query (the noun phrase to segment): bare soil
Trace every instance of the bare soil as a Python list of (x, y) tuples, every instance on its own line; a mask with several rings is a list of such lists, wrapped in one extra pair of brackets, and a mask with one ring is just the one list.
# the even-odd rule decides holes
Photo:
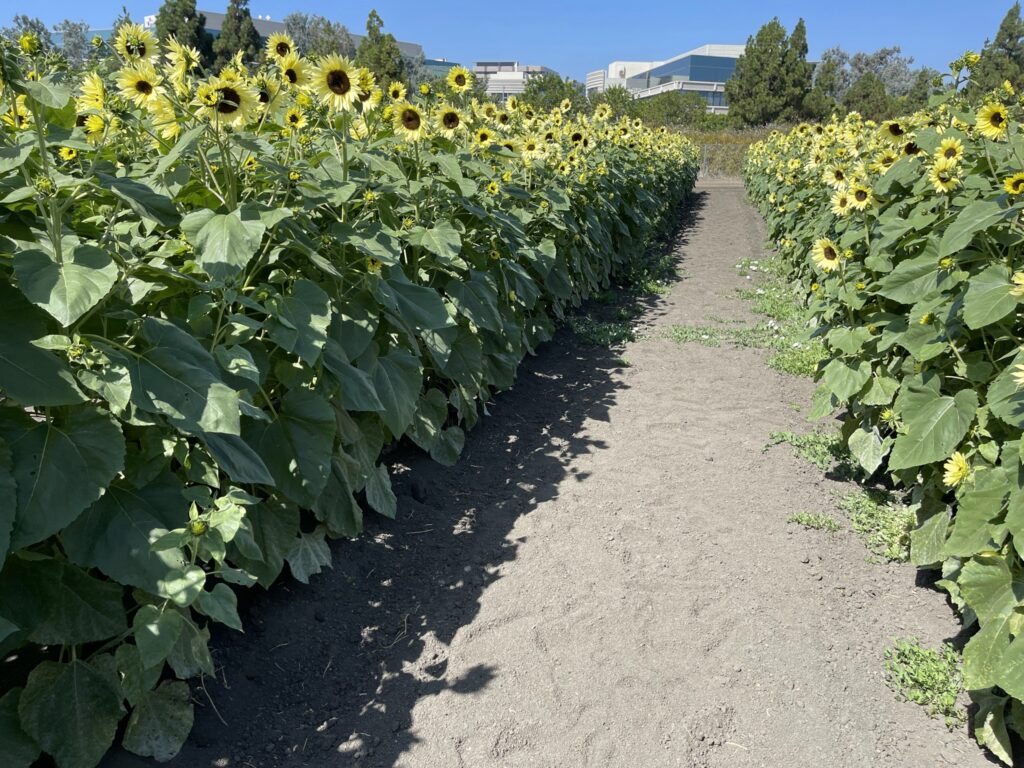
[[(334, 545), (335, 567), (305, 587), (287, 580), (249, 602), (243, 614), (246, 634), (215, 632), (218, 679), (198, 690), (195, 732), (172, 766), (449, 768), (729, 766), (733, 767), (992, 766), (964, 727), (952, 732), (915, 704), (899, 701), (883, 682), (883, 652), (895, 637), (916, 636), (933, 648), (962, 631), (944, 596), (910, 565), (874, 564), (854, 533), (808, 531), (785, 521), (797, 511), (835, 512), (835, 492), (843, 488), (782, 446), (763, 452), (774, 430), (805, 432), (813, 383), (769, 370), (764, 350), (674, 343), (662, 333), (671, 324), (703, 324), (711, 317), (755, 323), (736, 289), (751, 285), (734, 269), (738, 260), (762, 256), (763, 229), (737, 182), (706, 182), (699, 187), (676, 247), (683, 278), (646, 308), (642, 338), (622, 351), (580, 346), (566, 330), (524, 365), (514, 389), (498, 397), (481, 425), (470, 434), (462, 462), (445, 469), (414, 453), (397, 459), (398, 520), (372, 519), (363, 539)], [(118, 752), (105, 762), (110, 768), (153, 764)]]

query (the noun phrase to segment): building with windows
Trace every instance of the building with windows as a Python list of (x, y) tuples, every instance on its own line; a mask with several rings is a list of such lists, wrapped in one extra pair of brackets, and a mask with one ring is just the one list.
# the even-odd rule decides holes
[(488, 96), (494, 99), (502, 101), (513, 95), (521, 95), (525, 90), (528, 80), (534, 76), (547, 73), (556, 73), (552, 69), (543, 66), (531, 65), (523, 65), (516, 61), (482, 61), (475, 64), (473, 71), (476, 77), (484, 82)]
[(702, 46), (664, 61), (612, 61), (607, 68), (588, 73), (585, 84), (588, 95), (602, 92), (614, 86), (624, 87), (631, 92), (634, 98), (647, 98), (658, 94), (676, 90), (697, 93), (707, 101), (709, 112), (723, 114), (729, 112), (724, 93), (725, 84), (734, 72), (737, 59), (745, 50), (745, 45), (722, 45), (713, 44)]

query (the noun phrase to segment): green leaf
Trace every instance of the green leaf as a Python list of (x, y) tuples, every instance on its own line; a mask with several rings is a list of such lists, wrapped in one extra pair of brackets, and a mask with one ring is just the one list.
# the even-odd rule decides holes
[(183, 624), (181, 632), (168, 657), (167, 661), (178, 677), (184, 679), (202, 674), (213, 675), (214, 671), (213, 662), (209, 652), (208, 645), (210, 636), (208, 627), (198, 628), (190, 619), (182, 617)]
[(233, 553), (232, 562), (257, 578), (262, 586), (269, 587), (282, 571), (286, 555), (290, 552), (294, 538), (299, 534), (299, 513), (294, 506), (265, 503), (249, 509), (245, 521), (232, 542)]
[(27, 160), (36, 144), (34, 132), (26, 131), (19, 135), (14, 145), (0, 148), (0, 174), (6, 174), (22, 166)]
[(981, 231), (1002, 219), (1014, 213), (1014, 209), (1003, 209), (998, 202), (991, 200), (980, 200), (971, 203), (961, 210), (953, 222), (944, 232), (939, 247), (938, 258), (942, 258), (953, 255), (968, 246), (976, 233)]
[(868, 475), (873, 474), (881, 464), (887, 448), (886, 444), (875, 430), (866, 430), (858, 428), (850, 436), (848, 442), (851, 453), (857, 460), (860, 465)]
[(324, 567), (331, 567), (331, 552), (325, 540), (325, 528), (318, 527), (313, 532), (308, 534), (302, 533), (296, 538), (286, 558), (293, 576), (302, 583), (308, 584), (311, 576), (320, 573)]
[(168, 658), (185, 628), (185, 623), (180, 613), (172, 608), (161, 609), (153, 605), (145, 605), (138, 610), (133, 621), (133, 633), (143, 667), (150, 668), (160, 665)]
[(160, 678), (164, 668), (162, 661), (147, 668), (143, 665), (138, 646), (122, 642), (117, 648), (114, 655), (115, 674), (119, 677), (119, 686), (126, 700), (133, 706), (143, 699), (156, 684)]
[(122, 584), (138, 587), (153, 593), (157, 592), (158, 584), (172, 570), (181, 568), (187, 563), (183, 551), (176, 548), (152, 552), (151, 546), (163, 533), (180, 526), (187, 520), (188, 505), (182, 494), (182, 482), (168, 470), (140, 490), (120, 482), (110, 486), (105, 494), (63, 532), (62, 541), (69, 558), (78, 565), (87, 568), (95, 567), (110, 578)]
[(418, 330), (433, 330), (453, 326), (455, 322), (448, 313), (439, 293), (432, 288), (413, 284), (407, 281), (399, 270), (393, 270), (391, 277), (378, 283), (382, 303), (394, 311), (414, 328)]
[(171, 570), (158, 582), (156, 594), (169, 600), (180, 607), (187, 607), (195, 601), (203, 590), (207, 573), (201, 568), (194, 565), (188, 565), (183, 568)]
[(1024, 429), (1024, 394), (1014, 379), (1014, 371), (1018, 365), (1024, 365), (1024, 351), (1017, 353), (1013, 359), (999, 375), (994, 379), (988, 389), (986, 397), (988, 406), (994, 415), (1011, 426)]
[(0, 438), (6, 441), (13, 454), (13, 474), (17, 485), (18, 509), (11, 540), (11, 548), (21, 548), (38, 542), (59, 531), (74, 520), (91, 504), (98, 499), (124, 465), (125, 444), (119, 425), (107, 414), (89, 405), (73, 410), (64, 420), (36, 421), (21, 412), (0, 411)]
[(201, 437), (222, 470), (235, 482), (263, 484), (273, 486), (275, 481), (266, 465), (257, 453), (240, 436), (209, 433), (204, 433)]
[(974, 735), (979, 744), (987, 748), (1008, 766), (1013, 764), (1013, 751), (1006, 725), (1005, 716), (1006, 706), (1009, 701), (1008, 697), (995, 695), (990, 692), (975, 692), (970, 696), (979, 707), (973, 719), (973, 727)]
[[(17, 504), (17, 488), (13, 473), (13, 458), (10, 448), (4, 440), (0, 437), (0, 567), (2, 567), (10, 547), (11, 535), (15, 524)], [(0, 636), (0, 642), (4, 639)]]
[(1018, 302), (1017, 298), (1010, 293), (1012, 286), (1009, 280), (1009, 269), (1003, 265), (993, 264), (969, 279), (967, 292), (964, 298), (963, 313), (964, 322), (970, 329), (978, 329), (999, 321), (1015, 310)]
[(59, 259), (39, 249), (20, 251), (14, 255), (13, 266), (20, 290), (34, 304), (44, 309), (65, 327), (69, 326), (103, 299), (117, 280), (119, 272), (112, 259), (100, 248), (90, 245), (75, 245)]
[(383, 465), (378, 465), (367, 475), (366, 490), (366, 497), (369, 504), (374, 510), (390, 519), (394, 519), (397, 513), (397, 500), (391, 486), (391, 481), (387, 468)]
[(879, 281), (877, 292), (882, 296), (904, 304), (915, 304), (937, 293), (943, 286), (943, 282), (949, 279), (947, 272), (940, 271), (937, 258), (929, 253), (918, 257), (902, 261), (893, 270)]
[(165, 681), (156, 689), (147, 693), (136, 706), (129, 717), (123, 741), (124, 749), (144, 757), (152, 757), (161, 762), (168, 761), (177, 755), (187, 738), (193, 725), (194, 715), (189, 686), (182, 681)]
[(227, 281), (246, 267), (260, 246), (266, 228), (257, 213), (238, 209), (226, 214), (219, 214), (209, 210), (201, 210), (188, 214), (181, 222), (181, 228), (187, 239), (196, 248), (196, 261), (205, 272), (215, 279)]
[(30, 768), (40, 753), (40, 749), (30, 737), (23, 730), (20, 723), (17, 710), (22, 688), (13, 688), (0, 697), (0, 752), (3, 756), (5, 768)]
[(402, 348), (394, 348), (386, 355), (377, 359), (372, 375), (378, 397), (385, 408), (380, 417), (394, 436), (401, 436), (412, 421), (422, 384), (422, 370), (419, 359)]
[(911, 561), (914, 565), (923, 566), (932, 565), (942, 560), (950, 517), (950, 511), (944, 507), (928, 517), (915, 529), (911, 533)]
[(444, 428), (430, 450), (430, 455), (433, 460), (445, 466), (452, 466), (456, 464), (462, 452), (465, 442), (465, 433), (461, 427), (453, 426)]
[(376, 412), (383, 411), (384, 407), (376, 393), (372, 378), (366, 373), (348, 363), (344, 358), (344, 350), (332, 339), (327, 342), (324, 352), (324, 366), (337, 377), (341, 387), (341, 405), (347, 410), (353, 411)]
[(906, 432), (897, 437), (889, 462), (889, 468), (894, 471), (918, 466), (947, 459), (961, 442), (974, 418), (978, 405), (978, 396), (973, 390), (963, 390), (954, 397), (940, 397), (929, 387), (912, 387), (901, 397)]
[(266, 326), (271, 338), (282, 348), (297, 355), (309, 366), (315, 365), (327, 340), (327, 330), (331, 321), (330, 297), (316, 284), (306, 279), (298, 279), (288, 295), (277, 299), (274, 303), (276, 311), (269, 319)]
[(352, 461), (351, 457), (343, 456), (334, 458), (331, 474), (323, 492), (312, 507), (318, 520), (326, 524), (331, 534), (353, 538), (363, 531), (362, 511), (354, 497), (352, 489), (342, 464), (343, 461)]
[(40, 663), (30, 674), (17, 706), (23, 730), (46, 752), (53, 756), (59, 768), (94, 768), (112, 744), (122, 714), (121, 697), (109, 684), (107, 677), (87, 662), (78, 660), (68, 664), (46, 661)]
[(132, 210), (142, 219), (165, 228), (176, 227), (182, 220), (172, 200), (141, 180), (123, 177), (111, 177), (100, 174), (99, 178), (103, 186), (110, 188), (112, 192), (127, 203)]
[(864, 359), (855, 365), (855, 361), (849, 361), (842, 359), (833, 359), (825, 368), (822, 374), (822, 382), (841, 402), (845, 402), (862, 389), (871, 377), (871, 363)]
[(25, 81), (20, 84), (24, 89), (28, 97), (38, 103), (40, 106), (56, 110), (61, 109), (71, 99), (71, 92), (67, 87), (56, 84), (50, 74), (40, 80), (34, 81)]
[(410, 244), (421, 247), (445, 260), (450, 261), (458, 257), (461, 249), (462, 241), (459, 233), (452, 224), (446, 221), (441, 221), (429, 229), (420, 226), (414, 227), (409, 231), (408, 240)]
[(981, 551), (996, 548), (991, 545), (993, 535), (989, 522), (1001, 513), (1004, 501), (1011, 489), (1010, 482), (1005, 471), (980, 468), (975, 473), (973, 485), (966, 490), (960, 498), (950, 534), (944, 551), (947, 556), (969, 557)]
[(240, 632), (244, 631), (237, 610), (237, 598), (233, 590), (225, 584), (219, 582), (210, 592), (203, 591), (199, 596), (197, 605), (201, 611), (212, 619)]
[(245, 441), (260, 455), (271, 474), (279, 491), (296, 503), (308, 508), (314, 503), (326, 484), (332, 458), (336, 426), (334, 412), (330, 404), (320, 395), (304, 389), (292, 389), (283, 397), (276, 418), (271, 423), (246, 421)]

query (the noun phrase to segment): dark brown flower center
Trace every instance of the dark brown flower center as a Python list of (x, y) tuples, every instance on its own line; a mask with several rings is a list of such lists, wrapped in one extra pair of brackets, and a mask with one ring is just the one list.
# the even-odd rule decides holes
[(1015, 193), (1019, 193), (1024, 186), (1024, 179), (1017, 179), (1012, 182), (1012, 186)]
[(952, 147), (946, 149), (944, 153), (944, 157), (948, 159), (956, 158), (957, 154), (957, 150)]
[(459, 73), (455, 75), (454, 81), (457, 86), (462, 87), (466, 85), (466, 77), (463, 73)]
[(406, 108), (401, 115), (401, 120), (402, 124), (407, 130), (412, 131), (418, 130), (420, 128), (421, 122), (419, 114), (415, 110)]
[(826, 259), (830, 261), (838, 258), (836, 251), (830, 246), (826, 246), (823, 250), (823, 254)]
[(920, 150), (918, 146), (915, 142), (910, 142), (904, 146), (904, 154), (909, 156), (918, 154)]
[(892, 136), (897, 137), (902, 136), (905, 132), (903, 128), (897, 123), (891, 123), (889, 126), (889, 131)]
[(295, 69), (291, 68), (285, 70), (284, 74), (290, 83), (293, 84), (297, 83), (298, 79), (298, 74)]
[(328, 89), (338, 95), (346, 95), (351, 89), (351, 82), (347, 73), (342, 70), (333, 70), (327, 73), (326, 81)]
[(992, 114), (990, 118), (990, 122), (994, 127), (998, 127), (1002, 125), (1005, 119), (1005, 117), (1001, 111), (997, 111)]
[(858, 202), (864, 202), (868, 196), (866, 191), (857, 189), (854, 194), (855, 198)]
[(291, 52), (291, 48), (287, 43), (283, 41), (279, 41), (275, 47), (275, 51), (278, 56), (282, 57), (287, 56)]
[(442, 123), (445, 129), (452, 130), (458, 127), (460, 123), (459, 115), (454, 111), (444, 112), (442, 119)]
[(127, 41), (125, 44), (125, 50), (130, 56), (143, 57), (146, 55), (146, 46), (144, 42), (138, 41)]
[(268, 90), (264, 88), (259, 91), (258, 95), (258, 99), (261, 104), (265, 104), (269, 103), (270, 99), (270, 94)]
[(139, 93), (147, 96), (151, 94), (153, 90), (152, 84), (145, 80), (138, 80), (135, 85), (136, 91)]
[(239, 110), (241, 98), (238, 92), (234, 89), (230, 87), (222, 87), (218, 89), (219, 91), (219, 100), (217, 106), (218, 113), (223, 114), (231, 114)]
[(576, 132), (571, 135), (571, 139), (572, 143), (580, 143), (583, 138), (582, 133)]

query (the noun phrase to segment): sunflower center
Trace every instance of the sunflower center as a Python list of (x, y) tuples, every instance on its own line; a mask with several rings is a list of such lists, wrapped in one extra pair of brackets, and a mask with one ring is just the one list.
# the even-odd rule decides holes
[(460, 87), (465, 86), (466, 82), (466, 78), (464, 74), (460, 73), (455, 76), (454, 81), (456, 85)]
[(291, 84), (297, 83), (298, 79), (298, 74), (294, 68), (290, 68), (285, 70), (284, 74)]
[(905, 132), (902, 128), (898, 123), (894, 123), (890, 125), (889, 130), (890, 134), (896, 137), (902, 136)]
[(261, 89), (258, 95), (258, 99), (260, 103), (265, 104), (269, 103), (270, 99), (269, 91), (265, 89)]
[(920, 151), (918, 145), (914, 142), (909, 142), (904, 148), (904, 154), (909, 155), (916, 155)]
[(216, 108), (219, 114), (231, 114), (239, 110), (241, 97), (237, 91), (230, 87), (223, 87), (219, 89), (219, 100)]
[(571, 139), (572, 143), (577, 143), (581, 142), (583, 137), (581, 133), (576, 132), (572, 134)]
[(442, 118), (442, 123), (446, 129), (451, 130), (457, 128), (460, 122), (458, 115), (454, 112), (446, 112)]
[(151, 94), (153, 90), (152, 84), (145, 80), (138, 80), (135, 85), (135, 90), (139, 93), (147, 96)]
[(951, 159), (957, 157), (957, 152), (955, 148), (948, 148), (944, 153), (944, 158)]
[(407, 130), (412, 131), (418, 130), (420, 128), (421, 122), (419, 114), (415, 110), (409, 109), (404, 109), (401, 115), (401, 120), (402, 124)]
[(826, 259), (830, 261), (835, 260), (838, 258), (837, 252), (830, 246), (826, 246), (823, 250), (823, 254)]
[(342, 70), (333, 70), (327, 73), (326, 81), (327, 87), (334, 93), (338, 95), (346, 95), (351, 89), (351, 82), (347, 73)]
[(856, 190), (854, 196), (858, 202), (864, 202), (867, 198), (867, 193), (863, 190)]
[(1004, 115), (998, 111), (991, 115), (990, 122), (993, 126), (998, 127), (1002, 125), (1005, 119)]
[(1024, 179), (1017, 179), (1013, 181), (1012, 186), (1015, 192), (1019, 193), (1024, 187)]
[(281, 57), (287, 56), (291, 51), (290, 47), (285, 41), (281, 41), (276, 44), (275, 49), (276, 54)]
[(125, 50), (129, 55), (139, 57), (145, 57), (146, 53), (146, 44), (140, 41), (131, 41), (125, 43)]
[(287, 117), (288, 121), (293, 125), (299, 123), (299, 115), (294, 113), (290, 113)]

